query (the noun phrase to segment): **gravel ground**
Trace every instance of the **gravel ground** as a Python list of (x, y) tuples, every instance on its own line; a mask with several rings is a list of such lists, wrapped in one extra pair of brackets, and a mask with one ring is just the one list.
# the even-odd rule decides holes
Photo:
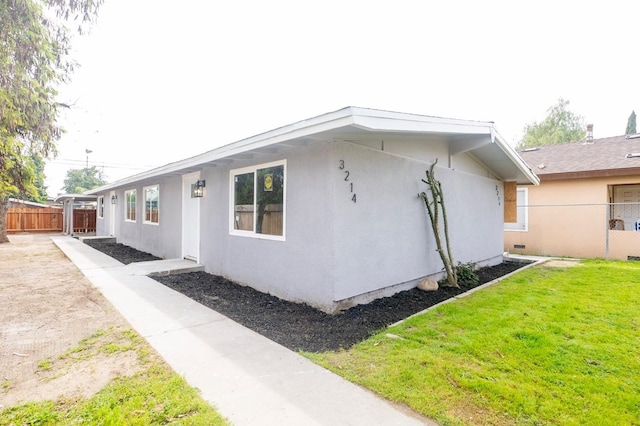
[[(334, 315), (329, 315), (307, 305), (289, 302), (235, 283), (224, 278), (202, 272), (156, 277), (152, 277), (157, 281), (226, 316), (237, 322), (294, 351), (320, 352), (349, 347), (391, 324), (477, 286), (493, 280), (525, 266), (523, 263), (506, 262), (499, 265), (479, 269), (477, 273), (480, 279), (477, 285), (464, 285), (459, 289), (445, 287), (433, 292), (426, 292), (415, 289), (404, 291), (390, 297), (382, 298), (365, 305), (359, 305)], [(121, 244), (93, 244), (91, 246), (125, 263), (159, 259)]]

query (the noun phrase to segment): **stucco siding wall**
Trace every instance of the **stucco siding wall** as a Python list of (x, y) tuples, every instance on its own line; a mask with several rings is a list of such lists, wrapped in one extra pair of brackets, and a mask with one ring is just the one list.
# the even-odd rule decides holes
[[(292, 150), (276, 155), (262, 155), (250, 161), (236, 162), (230, 167), (218, 167), (202, 171), (207, 183), (207, 195), (202, 199), (201, 226), (201, 256), (207, 272), (220, 275), (267, 293), (292, 301), (314, 301), (309, 303), (322, 308), (331, 306), (333, 291), (334, 260), (331, 237), (334, 212), (330, 200), (333, 189), (329, 177), (329, 160), (332, 150), (331, 142), (320, 142), (306, 148)], [(286, 241), (277, 241), (233, 235), (229, 234), (230, 170), (286, 159)]]
[[(428, 188), (421, 181), (430, 163), (343, 142), (337, 142), (332, 173), (336, 189), (334, 201), (336, 208), (334, 235), (336, 251), (336, 301), (403, 283), (414, 281), (422, 277), (439, 273), (442, 268), (424, 205), (416, 195)], [(436, 178), (442, 182), (450, 224), (454, 258), (462, 262), (491, 260), (494, 264), (502, 252), (502, 182), (440, 167), (436, 167)], [(352, 201), (351, 182), (358, 201)], [(349, 181), (345, 181), (346, 171), (349, 171)], [(343, 160), (345, 165), (345, 170), (339, 168)]]
[(490, 171), (476, 160), (464, 152), (456, 154), (450, 156), (448, 142), (441, 138), (433, 137), (428, 139), (424, 138), (416, 139), (386, 139), (383, 141), (376, 140), (372, 141), (359, 141), (355, 144), (387, 153), (410, 158), (431, 164), (437, 159), (439, 165), (456, 170), (465, 172), (484, 177), (495, 178)]
[[(115, 215), (115, 234), (117, 242), (154, 255), (163, 258), (179, 258), (181, 253), (181, 206), (180, 202), (181, 186), (179, 177), (157, 179), (151, 182), (137, 183), (123, 187), (116, 190), (117, 202), (114, 209)], [(159, 225), (144, 223), (144, 188), (155, 184), (159, 185)], [(136, 189), (136, 201), (137, 209), (135, 222), (125, 221), (125, 191)], [(109, 235), (109, 224), (111, 212), (110, 204), (105, 204), (105, 216), (103, 220), (98, 221), (96, 235), (105, 236)], [(110, 191), (100, 195), (105, 195), (105, 203), (110, 202)]]

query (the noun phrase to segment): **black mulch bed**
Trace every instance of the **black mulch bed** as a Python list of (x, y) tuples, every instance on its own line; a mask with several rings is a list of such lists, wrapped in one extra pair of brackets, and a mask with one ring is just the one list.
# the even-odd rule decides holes
[(124, 264), (128, 264), (136, 262), (158, 260), (162, 260), (160, 258), (119, 243), (106, 243), (99, 240), (85, 239), (84, 243), (119, 261)]
[[(523, 267), (525, 263), (505, 262), (499, 265), (479, 269), (477, 273), (480, 279), (477, 285), (464, 285), (459, 289), (445, 287), (433, 292), (425, 292), (415, 289), (404, 291), (390, 297), (382, 298), (365, 305), (359, 305), (335, 315), (329, 315), (307, 305), (284, 301), (273, 296), (234, 283), (224, 278), (203, 272), (154, 277), (154, 279), (167, 286), (294, 351), (320, 352), (350, 347), (389, 325), (452, 297)], [(136, 261), (153, 260), (157, 258), (120, 244), (90, 244), (95, 248), (125, 263)]]

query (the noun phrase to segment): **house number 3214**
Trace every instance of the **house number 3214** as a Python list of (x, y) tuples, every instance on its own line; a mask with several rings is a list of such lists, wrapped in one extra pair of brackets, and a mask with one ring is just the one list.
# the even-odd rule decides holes
[(339, 160), (339, 169), (343, 171), (344, 173), (344, 181), (348, 183), (351, 196), (351, 200), (355, 203), (357, 202), (357, 197), (355, 192), (354, 191), (354, 183), (350, 181), (350, 172), (347, 170), (345, 170), (345, 163), (343, 159)]

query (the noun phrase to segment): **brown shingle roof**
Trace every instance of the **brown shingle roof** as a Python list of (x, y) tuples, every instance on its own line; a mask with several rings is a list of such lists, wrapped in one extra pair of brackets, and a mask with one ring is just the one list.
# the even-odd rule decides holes
[[(640, 174), (640, 138), (628, 138), (624, 135), (606, 138), (594, 139), (593, 143), (577, 142), (545, 146), (518, 152), (531, 169), (543, 180), (605, 176), (614, 176), (634, 174)], [(638, 157), (627, 158), (627, 154), (638, 153)]]

